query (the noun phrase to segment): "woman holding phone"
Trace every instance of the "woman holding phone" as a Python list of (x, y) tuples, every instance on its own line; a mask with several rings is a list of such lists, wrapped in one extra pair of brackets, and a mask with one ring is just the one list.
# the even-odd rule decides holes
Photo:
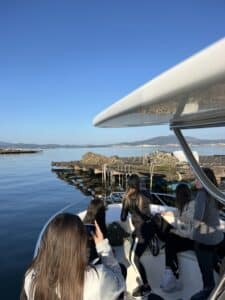
[(78, 300), (116, 300), (124, 289), (125, 285), (118, 262), (113, 255), (111, 248), (107, 239), (105, 239), (96, 221), (95, 224), (96, 232), (92, 235), (98, 253), (101, 257), (102, 264), (97, 265), (94, 267), (88, 263), (87, 248), (88, 235), (84, 226), (80, 218), (76, 215), (64, 213), (56, 216), (48, 225), (44, 233), (37, 256), (34, 259), (25, 274), (23, 287), (20, 299), (35, 300), (51, 300), (55, 299)]
[(93, 263), (95, 264), (100, 262), (100, 258), (96, 250), (95, 242), (94, 241), (92, 237), (91, 231), (95, 230), (94, 226), (96, 220), (100, 228), (104, 238), (108, 237), (107, 236), (107, 230), (105, 216), (106, 208), (104, 203), (103, 200), (97, 198), (92, 200), (91, 201), (88, 206), (85, 217), (84, 216), (83, 222), (85, 225), (86, 229), (89, 234), (88, 246), (89, 250), (89, 262)]

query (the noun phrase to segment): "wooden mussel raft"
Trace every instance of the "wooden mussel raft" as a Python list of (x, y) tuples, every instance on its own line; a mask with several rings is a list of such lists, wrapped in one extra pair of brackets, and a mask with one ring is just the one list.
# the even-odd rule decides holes
[[(150, 189), (154, 192), (166, 193), (171, 192), (168, 184), (181, 181), (191, 182), (194, 180), (194, 176), (189, 166), (186, 162), (181, 162), (171, 153), (158, 151), (142, 157), (123, 157), (113, 156), (109, 157), (91, 152), (85, 153), (80, 161), (58, 162), (52, 162), (52, 171), (56, 172), (59, 178), (80, 189), (85, 195), (89, 195), (103, 197), (109, 196), (111, 192), (121, 191), (125, 190), (128, 176), (133, 173), (139, 174), (142, 184), (142, 189)], [(220, 156), (199, 156), (200, 164), (205, 165), (210, 163), (210, 167), (214, 170), (217, 175), (218, 182), (221, 182), (221, 186), (224, 185), (225, 172), (224, 167), (225, 156)]]

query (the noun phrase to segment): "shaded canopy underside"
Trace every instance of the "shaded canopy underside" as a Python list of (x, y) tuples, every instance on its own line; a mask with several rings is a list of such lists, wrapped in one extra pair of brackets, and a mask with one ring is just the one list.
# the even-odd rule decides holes
[(222, 123), (225, 119), (225, 39), (223, 39), (181, 63), (157, 77), (123, 98), (96, 116), (93, 122), (94, 126), (105, 127), (120, 127), (156, 125), (169, 123), (174, 125), (178, 124), (185, 129), (186, 124), (195, 124), (199, 127), (209, 124)]

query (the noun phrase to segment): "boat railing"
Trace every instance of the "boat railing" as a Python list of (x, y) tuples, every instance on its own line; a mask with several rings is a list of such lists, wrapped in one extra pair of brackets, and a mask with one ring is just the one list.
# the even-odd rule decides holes
[[(174, 205), (175, 195), (171, 194), (159, 193), (155, 193), (151, 192), (151, 195), (155, 196), (162, 204), (163, 205), (168, 206), (168, 202), (171, 202), (169, 203)], [(166, 198), (168, 200), (169, 198), (169, 201), (165, 201)]]
[[(175, 195), (171, 194), (161, 193), (152, 192), (145, 190), (147, 191), (142, 191), (144, 195), (148, 198), (151, 198), (153, 203), (165, 206), (174, 206)], [(107, 197), (105, 197), (106, 202), (113, 203), (118, 203), (122, 202), (123, 197), (125, 193), (126, 192), (113, 192)]]
[(152, 200), (153, 203), (158, 204), (165, 206), (174, 206), (175, 196), (174, 194), (162, 193), (147, 191), (143, 191), (144, 195)]

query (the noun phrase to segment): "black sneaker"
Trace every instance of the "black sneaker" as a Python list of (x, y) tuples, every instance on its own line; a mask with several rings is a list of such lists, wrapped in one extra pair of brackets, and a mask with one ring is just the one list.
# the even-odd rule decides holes
[(151, 293), (151, 289), (149, 285), (143, 285), (139, 286), (133, 291), (132, 296), (137, 299), (142, 299), (142, 297), (146, 297), (147, 296)]

